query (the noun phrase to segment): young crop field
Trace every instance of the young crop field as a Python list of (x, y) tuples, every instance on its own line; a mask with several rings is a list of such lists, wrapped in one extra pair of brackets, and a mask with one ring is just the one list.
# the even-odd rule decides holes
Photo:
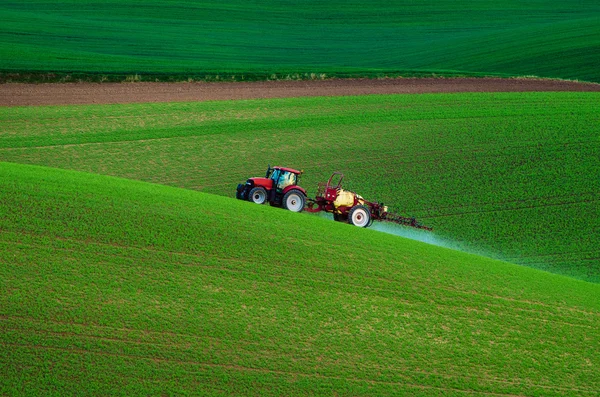
[(575, 3), (555, 0), (526, 2), (514, 0), (486, 1), (452, 1), (412, 2), (381, 0), (364, 1), (344, 0), (290, 2), (231, 0), (225, 1), (157, 0), (51, 1), (29, 0), (25, 1), (3, 1), (0, 6), (0, 71), (5, 79), (47, 78), (107, 80), (116, 79), (140, 80), (197, 78), (209, 80), (294, 79), (320, 79), (335, 76), (435, 75), (497, 75), (501, 76), (530, 75), (600, 82), (600, 3), (596, 0), (582, 0)]
[[(75, 395), (254, 395), (269, 396), (318, 395), (363, 396), (392, 395), (431, 396), (596, 396), (600, 386), (599, 371), (600, 285), (336, 223), (328, 220), (195, 191), (111, 177), (26, 165), (0, 162), (0, 395)], [(38, 109), (47, 121), (65, 123), (54, 111), (73, 112), (74, 108)], [(81, 108), (89, 125), (98, 108)], [(214, 164), (211, 174), (230, 172)], [(370, 98), (381, 104), (386, 98)], [(253, 108), (268, 106), (252, 102)]]
[(447, 246), (594, 282), (600, 282), (600, 113), (598, 93), (497, 93), (493, 94), (441, 94), (282, 99), (186, 103), (0, 108), (0, 161), (33, 164), (111, 175), (233, 197), (236, 185), (251, 176), (262, 176), (267, 165), (284, 165), (305, 170), (300, 183), (314, 196), (317, 183), (326, 180), (334, 170), (346, 173), (345, 186), (371, 200), (383, 202), (394, 211), (413, 217), (434, 228), (433, 236), (446, 242)]

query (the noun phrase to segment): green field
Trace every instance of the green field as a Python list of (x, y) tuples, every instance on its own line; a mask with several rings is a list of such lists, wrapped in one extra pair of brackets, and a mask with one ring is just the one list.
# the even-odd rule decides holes
[(447, 246), (590, 281), (600, 282), (600, 162), (600, 95), (596, 93), (498, 93), (494, 94), (447, 94), (310, 98), (189, 103), (0, 108), (3, 133), (0, 137), (0, 161), (35, 164), (123, 177), (233, 197), (236, 185), (251, 176), (262, 176), (267, 165), (285, 165), (305, 170), (301, 183), (313, 197), (317, 182), (326, 180), (334, 170), (346, 173), (346, 186), (371, 200), (382, 201), (405, 216), (413, 216), (435, 229), (431, 239)]
[(595, 0), (583, 0), (576, 3), (560, 1), (437, 1), (423, 2), (385, 1), (305, 1), (300, 3), (289, 1), (200, 1), (166, 0), (45, 1), (30, 0), (26, 1), (3, 1), (0, 5), (0, 70), (6, 78), (27, 79), (28, 73), (53, 74), (64, 79), (151, 79), (192, 79), (323, 78), (335, 76), (484, 75), (516, 76), (529, 75), (600, 82), (600, 3)]
[(423, 396), (505, 395), (534, 396), (596, 396), (600, 387), (599, 362), (600, 286), (523, 267), (424, 244), (315, 217), (189, 190), (103, 176), (0, 162), (0, 395), (54, 396), (75, 395), (328, 395), (351, 396), (400, 395)]
[[(306, 396), (599, 396), (600, 374), (600, 93), (532, 92), (353, 96), (146, 104), (0, 107), (0, 396)], [(150, 81), (294, 79), (419, 76), (525, 76), (600, 81), (600, 1), (356, 1), (138, 1), (13, 0), (0, 2), (0, 81)], [(346, 174), (345, 187), (433, 228), (433, 233), (378, 222), (369, 230), (334, 222), (326, 216), (290, 212), (234, 199), (236, 185), (252, 176), (262, 176), (268, 164), (303, 169), (301, 184), (312, 198), (318, 184), (337, 170)]]

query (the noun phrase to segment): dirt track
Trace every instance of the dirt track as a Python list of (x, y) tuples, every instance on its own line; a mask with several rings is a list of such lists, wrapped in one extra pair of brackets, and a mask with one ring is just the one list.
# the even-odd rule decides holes
[(437, 79), (431, 78), (409, 78), (380, 80), (362, 79), (314, 81), (273, 81), (226, 83), (106, 83), (102, 84), (86, 83), (52, 84), (0, 84), (0, 106), (13, 106), (122, 103), (228, 100), (259, 98), (278, 98), (308, 96), (328, 96), (351, 95), (407, 93), (472, 92), (515, 92), (538, 91), (600, 91), (600, 84), (582, 83), (563, 81), (527, 79), (471, 78)]

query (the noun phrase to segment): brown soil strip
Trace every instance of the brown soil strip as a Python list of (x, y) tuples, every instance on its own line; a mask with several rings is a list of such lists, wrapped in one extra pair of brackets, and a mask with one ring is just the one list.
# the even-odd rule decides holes
[(314, 96), (329, 96), (416, 93), (487, 92), (573, 91), (591, 91), (600, 92), (600, 84), (553, 80), (526, 79), (474, 78), (400, 78), (396, 79), (347, 79), (316, 81), (272, 81), (217, 83), (198, 82), (192, 83), (108, 83), (30, 84), (15, 83), (0, 84), (0, 106), (26, 106), (49, 105), (137, 103), (152, 102), (175, 102), (221, 100), (233, 100), (263, 98), (280, 98)]

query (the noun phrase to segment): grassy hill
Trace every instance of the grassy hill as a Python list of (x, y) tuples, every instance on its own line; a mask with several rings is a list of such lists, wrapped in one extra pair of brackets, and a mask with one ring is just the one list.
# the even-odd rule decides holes
[(594, 396), (600, 387), (598, 348), (600, 319), (599, 285), (581, 281), (332, 222), (320, 218), (183, 189), (83, 173), (0, 162), (0, 394), (7, 395), (133, 395), (402, 395), (493, 395)]
[(7, 73), (39, 72), (78, 73), (80, 77), (96, 73), (107, 79), (113, 74), (158, 78), (195, 76), (202, 79), (305, 78), (322, 78), (326, 76), (420, 74), (465, 75), (536, 75), (544, 77), (578, 79), (600, 82), (600, 6), (597, 1), (583, 0), (575, 5), (555, 0), (526, 2), (507, 0), (497, 2), (441, 1), (408, 3), (397, 1), (305, 1), (300, 4), (288, 1), (188, 1), (176, 0), (116, 1), (70, 1), (52, 2), (34, 0), (25, 2), (3, 1), (0, 7), (0, 71)]
[(326, 180), (334, 170), (346, 173), (346, 185), (368, 199), (382, 201), (398, 212), (415, 217), (435, 229), (434, 235), (452, 247), (595, 282), (600, 281), (600, 216), (598, 203), (600, 188), (600, 117), (598, 93), (502, 93), (494, 94), (447, 94), (376, 96), (189, 103), (13, 108), (0, 109), (3, 133), (0, 137), (0, 160), (51, 166), (148, 181), (232, 197), (237, 184), (252, 176), (261, 176), (268, 163), (305, 169), (301, 183), (314, 196), (317, 182)]

